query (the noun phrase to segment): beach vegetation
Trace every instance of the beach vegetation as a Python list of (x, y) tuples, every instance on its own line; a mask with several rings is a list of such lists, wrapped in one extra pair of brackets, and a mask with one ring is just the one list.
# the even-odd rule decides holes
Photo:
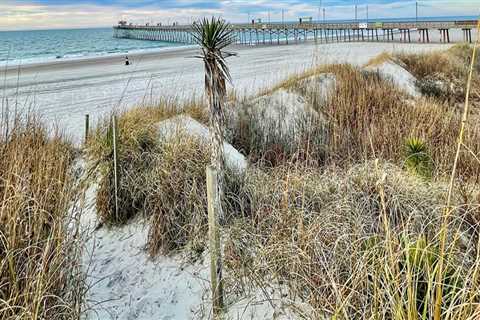
[(431, 177), (433, 169), (432, 167), (433, 165), (429, 156), (427, 147), (424, 142), (417, 138), (411, 138), (406, 141), (405, 146), (405, 165), (410, 171), (415, 173), (426, 178)]
[(74, 150), (58, 131), (50, 131), (36, 118), (32, 115), (24, 119), (13, 119), (8, 131), (1, 133), (0, 142), (0, 319), (19, 319), (23, 320), (42, 319), (78, 319), (82, 310), (85, 288), (79, 259), (81, 252), (79, 241), (80, 236), (71, 209), (79, 199), (80, 193), (76, 187), (72, 168), (74, 157)]
[[(475, 319), (480, 316), (478, 211), (480, 195), (480, 130), (474, 101), (470, 118), (446, 99), (426, 96), (413, 100), (389, 81), (355, 66), (343, 64), (322, 66), (295, 76), (256, 97), (242, 97), (228, 102), (225, 140), (248, 157), (251, 164), (241, 175), (226, 169), (224, 206), (226, 217), (222, 229), (225, 257), (226, 304), (260, 289), (268, 302), (279, 289), (284, 303), (305, 318), (360, 319), (432, 319), (439, 309), (443, 319)], [(177, 105), (169, 111), (164, 103), (146, 109), (133, 109), (118, 115), (121, 151), (122, 189), (136, 194), (122, 202), (132, 218), (143, 214), (150, 226), (147, 247), (152, 257), (186, 249), (200, 259), (206, 248), (206, 212), (205, 167), (211, 160), (211, 148), (182, 131), (168, 139), (158, 139), (157, 122), (179, 114), (188, 115), (207, 125), (210, 114)], [(327, 139), (317, 139), (321, 131), (312, 130), (313, 135), (299, 135), (294, 145), (286, 139), (274, 141), (265, 136), (278, 136), (279, 126), (258, 129), (262, 118), (255, 113), (235, 112), (245, 106), (254, 106), (250, 100), (279, 92), (296, 95), (309, 108), (327, 121), (321, 123)], [(101, 182), (97, 205), (102, 219), (109, 221), (111, 214), (111, 184), (105, 177), (111, 174), (109, 148), (101, 144), (109, 128), (107, 122), (100, 126), (89, 146), (91, 159), (101, 160)], [(319, 89), (306, 80), (325, 74), (334, 74), (337, 83), (326, 99), (320, 99)], [(407, 70), (414, 74), (434, 72), (429, 58), (422, 57), (423, 63), (404, 61)], [(455, 134), (463, 123), (465, 127), (460, 154)], [(449, 183), (452, 163), (456, 163), (455, 183), (452, 187)], [(300, 129), (321, 124), (305, 119)], [(462, 64), (464, 60), (451, 58), (452, 64)], [(436, 309), (438, 298), (439, 286), (441, 305)], [(471, 81), (472, 91), (477, 90), (476, 83)], [(449, 220), (443, 219), (448, 207)], [(460, 70), (465, 66), (451, 67)]]

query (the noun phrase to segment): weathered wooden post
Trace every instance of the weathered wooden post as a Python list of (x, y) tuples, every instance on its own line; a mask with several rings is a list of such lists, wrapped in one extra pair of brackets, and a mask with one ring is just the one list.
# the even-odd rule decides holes
[(85, 134), (84, 143), (87, 144), (89, 137), (89, 114), (86, 114), (85, 117)]
[(119, 220), (118, 196), (118, 135), (118, 131), (116, 115), (112, 115), (112, 138), (113, 151), (114, 173), (114, 185), (115, 207), (115, 216), (117, 223)]
[(220, 240), (219, 220), (218, 213), (219, 209), (218, 206), (221, 205), (217, 192), (218, 188), (217, 187), (218, 179), (216, 170), (212, 166), (208, 166), (206, 171), (207, 177), (207, 190), (208, 210), (209, 232), (209, 242), (211, 261), (210, 269), (211, 275), (212, 300), (213, 304), (213, 311), (214, 319), (218, 319), (223, 307), (223, 291), (222, 268), (222, 258)]

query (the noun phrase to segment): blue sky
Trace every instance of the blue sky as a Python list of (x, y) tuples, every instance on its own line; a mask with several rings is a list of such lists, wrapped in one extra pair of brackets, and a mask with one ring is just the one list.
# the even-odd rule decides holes
[[(354, 5), (358, 5), (360, 18), (366, 16), (366, 8), (368, 4), (370, 18), (411, 17), (415, 15), (415, 1), (407, 0), (259, 0), (179, 0), (175, 1), (167, 0), (0, 0), (0, 30), (91, 27), (110, 26), (122, 18), (137, 23), (154, 22), (170, 23), (176, 21), (182, 23), (187, 23), (202, 16), (219, 15), (233, 22), (244, 22), (251, 18), (262, 18), (265, 22), (269, 16), (271, 20), (280, 20), (283, 11), (286, 19), (295, 19), (300, 16), (311, 16), (318, 19), (320, 3), (325, 10), (327, 19), (345, 19), (354, 17)], [(451, 16), (476, 15), (480, 14), (480, 0), (419, 0), (420, 16)]]

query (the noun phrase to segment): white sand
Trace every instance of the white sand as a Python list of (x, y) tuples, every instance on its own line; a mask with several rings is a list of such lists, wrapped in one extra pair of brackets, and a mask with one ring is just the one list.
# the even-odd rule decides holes
[[(100, 58), (71, 62), (58, 62), (42, 65), (23, 67), (18, 74), (15, 68), (6, 72), (0, 70), (0, 94), (8, 97), (11, 110), (16, 103), (20, 110), (30, 108), (38, 111), (50, 122), (56, 121), (71, 135), (78, 140), (83, 135), (84, 115), (88, 113), (94, 121), (114, 108), (130, 107), (143, 102), (147, 103), (159, 96), (176, 97), (180, 99), (203, 95), (203, 66), (201, 60), (192, 57), (196, 51), (190, 48), (177, 51), (145, 54), (132, 56), (133, 65), (125, 67), (121, 57), (113, 58)], [(350, 63), (362, 66), (372, 58), (383, 52), (424, 52), (439, 49), (446, 49), (451, 45), (439, 44), (355, 43), (316, 44), (308, 43), (296, 45), (245, 47), (231, 48), (240, 55), (229, 59), (234, 87), (238, 94), (252, 94), (295, 73), (301, 72), (315, 65), (327, 63)], [(451, 36), (458, 39), (461, 34)]]
[[(211, 319), (211, 299), (209, 275), (209, 256), (207, 252), (199, 262), (190, 263), (183, 257), (177, 255), (171, 257), (161, 256), (156, 259), (149, 258), (145, 250), (148, 229), (147, 222), (140, 219), (131, 222), (126, 226), (114, 228), (103, 227), (95, 231), (98, 224), (95, 207), (95, 197), (96, 189), (94, 185), (86, 192), (86, 206), (80, 220), (81, 228), (86, 238), (83, 257), (83, 262), (88, 288), (86, 299), (86, 308), (82, 320), (172, 320)], [(298, 319), (285, 304), (290, 302), (280, 297), (280, 290), (267, 295), (261, 289), (243, 298), (230, 298), (225, 320), (251, 319), (266, 320), (274, 319), (285, 320)], [(300, 302), (296, 307), (301, 307), (304, 312), (310, 312), (308, 307)]]
[(373, 72), (378, 72), (379, 75), (384, 79), (392, 81), (396, 86), (396, 87), (405, 92), (409, 95), (415, 98), (421, 96), (420, 90), (416, 86), (416, 82), (417, 80), (410, 72), (400, 65), (394, 62), (389, 60), (377, 65), (370, 66), (364, 69)]
[(104, 227), (96, 231), (97, 221), (95, 209), (95, 188), (90, 188), (87, 193), (87, 207), (81, 219), (81, 226), (87, 237), (83, 262), (87, 273), (87, 281), (89, 288), (87, 295), (87, 311), (84, 315), (85, 320), (131, 320), (135, 319), (152, 320), (162, 320), (202, 318), (202, 298), (208, 291), (208, 267), (204, 264), (185, 265), (180, 257), (162, 257), (156, 261), (151, 260), (145, 252), (145, 247), (148, 229), (140, 219), (122, 227), (109, 229)]

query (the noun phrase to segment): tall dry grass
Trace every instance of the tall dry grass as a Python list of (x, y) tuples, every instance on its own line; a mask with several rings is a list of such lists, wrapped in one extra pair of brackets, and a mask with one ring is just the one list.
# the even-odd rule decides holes
[[(312, 137), (305, 138), (304, 148), (288, 157), (279, 157), (285, 160), (277, 163), (287, 163), (298, 160), (309, 159), (309, 155), (300, 158), (297, 154), (309, 150), (324, 150), (321, 154), (324, 159), (320, 164), (325, 163), (349, 167), (359, 161), (378, 158), (391, 161), (401, 166), (406, 164), (405, 143), (412, 138), (417, 138), (424, 142), (428, 149), (433, 163), (434, 176), (440, 177), (449, 171), (455, 155), (456, 137), (452, 133), (457, 131), (462, 119), (461, 109), (454, 108), (445, 101), (441, 101), (431, 98), (423, 98), (413, 102), (392, 83), (383, 79), (378, 74), (364, 71), (351, 65), (331, 65), (321, 67), (306, 74), (293, 77), (277, 87), (295, 91), (304, 96), (313, 108), (325, 116), (328, 121), (327, 145), (322, 140), (320, 145), (314, 145), (319, 140)], [(463, 177), (478, 182), (480, 178), (480, 169), (476, 155), (480, 154), (480, 128), (477, 124), (479, 117), (470, 117), (464, 143), (470, 150), (463, 150), (459, 166), (459, 174)], [(330, 73), (335, 74), (337, 81), (336, 89), (325, 103), (320, 104), (318, 99), (312, 99), (316, 93), (310, 92), (312, 88), (305, 87), (303, 80), (314, 74)], [(243, 150), (252, 150), (251, 144), (246, 145), (241, 141), (246, 141), (241, 132), (236, 132), (238, 138), (232, 141), (236, 148)], [(258, 144), (253, 150), (261, 153), (263, 146)], [(253, 141), (262, 141), (259, 137)], [(312, 123), (305, 122), (306, 127)], [(310, 157), (316, 157), (313, 152)], [(274, 149), (269, 153), (275, 153)]]
[[(469, 72), (470, 62), (472, 58), (473, 50), (472, 46), (466, 45), (457, 45), (446, 51), (441, 51), (425, 54), (398, 54), (396, 58), (403, 62), (408, 70), (417, 78), (417, 84), (423, 94), (437, 99), (441, 101), (447, 101), (453, 107), (458, 103), (463, 103), (465, 99), (465, 84), (468, 78)], [(479, 54), (476, 53), (476, 62), (473, 67), (476, 71), (472, 79), (472, 87), (477, 93), (480, 89), (480, 76), (477, 75), (480, 70)], [(478, 105), (480, 98), (477, 96), (472, 96), (472, 102)]]
[(79, 248), (74, 230), (69, 222), (69, 210), (75, 195), (70, 171), (73, 158), (72, 147), (64, 141), (61, 134), (48, 132), (37, 119), (31, 117), (24, 122), (15, 121), (8, 132), (0, 138), (0, 319), (78, 319), (82, 305), (83, 287), (80, 282), (82, 277), (78, 266)]
[[(275, 88), (296, 91), (314, 109), (328, 119), (327, 140), (307, 135), (295, 149), (285, 141), (276, 143), (254, 128), (259, 120), (254, 117), (232, 117), (245, 130), (229, 132), (228, 139), (255, 163), (241, 180), (228, 173), (226, 208), (231, 217), (224, 229), (228, 292), (241, 294), (262, 287), (267, 299), (270, 289), (286, 288), (288, 301), (305, 301), (315, 309), (310, 318), (355, 319), (432, 319), (434, 315), (435, 288), (442, 285), (442, 314), (444, 319), (475, 319), (480, 317), (480, 240), (479, 236), (480, 220), (480, 129), (477, 115), (467, 119), (462, 152), (458, 162), (458, 183), (452, 192), (452, 218), (448, 222), (443, 256), (441, 225), (448, 187), (447, 178), (456, 155), (457, 138), (455, 134), (462, 123), (462, 113), (447, 100), (434, 96), (413, 100), (379, 75), (348, 65), (324, 66), (293, 78)], [(183, 111), (204, 122), (204, 114), (197, 108), (186, 110), (162, 106), (138, 109), (119, 115), (122, 221), (113, 220), (111, 150), (107, 123), (100, 127), (90, 146), (91, 156), (100, 163), (102, 181), (96, 204), (104, 222), (123, 223), (129, 218), (142, 213), (150, 223), (148, 248), (151, 255), (170, 252), (188, 247), (196, 252), (203, 252), (206, 230), (205, 168), (209, 155), (206, 146), (181, 134), (168, 141), (158, 141), (155, 123)], [(305, 87), (305, 78), (326, 72), (335, 74), (338, 83), (326, 102), (316, 98), (315, 87)], [(420, 177), (417, 170), (410, 170), (414, 140), (428, 165), (428, 173)], [(404, 61), (406, 67), (415, 74), (436, 72), (430, 64), (433, 58), (423, 57), (417, 62)], [(462, 58), (450, 59), (456, 80), (463, 74)], [(265, 134), (275, 136), (277, 128), (273, 127)]]
[[(150, 255), (168, 254), (188, 247), (196, 256), (205, 250), (205, 236), (208, 230), (207, 218), (206, 175), (205, 168), (209, 164), (210, 154), (208, 142), (191, 136), (181, 130), (171, 137), (161, 139), (156, 125), (161, 121), (177, 115), (187, 115), (204, 123), (208, 121), (202, 107), (197, 104), (192, 103), (180, 108), (176, 105), (163, 103), (152, 107), (133, 109), (118, 115), (119, 136), (117, 144), (119, 148), (118, 166), (119, 186), (118, 190), (119, 210), (118, 219), (115, 213), (115, 200), (112, 149), (110, 123), (106, 121), (98, 127), (95, 136), (89, 141), (88, 152), (99, 174), (99, 187), (96, 200), (97, 209), (101, 222), (108, 225), (126, 223), (131, 219), (140, 216), (149, 222), (149, 230), (147, 248)], [(241, 215), (244, 210), (238, 200), (242, 177), (227, 169), (224, 206), (228, 213), (227, 220), (236, 215)]]
[[(448, 185), (427, 182), (387, 163), (368, 162), (345, 170), (330, 167), (323, 174), (312, 168), (279, 167), (268, 171), (256, 170), (248, 175), (245, 188), (251, 196), (251, 218), (238, 220), (228, 231), (225, 255), (230, 291), (255, 292), (261, 283), (265, 293), (283, 287), (286, 301), (305, 302), (314, 307), (315, 312), (308, 318), (357, 319), (432, 319), (433, 315), (435, 281), (439, 258), (439, 228)], [(447, 246), (449, 250), (442, 279), (445, 287), (444, 319), (476, 319), (480, 314), (480, 284), (476, 275), (480, 265), (478, 236), (475, 231), (479, 227), (467, 223), (465, 216), (479, 211), (479, 202), (465, 204), (455, 192), (453, 218), (450, 224)]]
[[(340, 83), (336, 94), (327, 105), (326, 111), (332, 122), (331, 142), (330, 149), (334, 162), (345, 159), (356, 161), (370, 158), (379, 158), (401, 163), (404, 159), (403, 145), (407, 139), (414, 137), (419, 138), (425, 142), (429, 148), (437, 176), (441, 175), (448, 171), (455, 155), (456, 137), (452, 134), (460, 126), (462, 115), (458, 110), (453, 109), (447, 104), (427, 99), (418, 101), (413, 103), (406, 100), (398, 90), (391, 84), (382, 80), (375, 74), (365, 74), (349, 67), (339, 67), (337, 71)], [(477, 161), (466, 153), (458, 167), (462, 175), (477, 179), (480, 173)], [(480, 152), (480, 128), (475, 125), (476, 119), (471, 119), (465, 143), (477, 154)]]
[(133, 217), (143, 208), (145, 196), (143, 189), (147, 188), (144, 181), (138, 180), (144, 178), (146, 172), (152, 169), (154, 155), (158, 150), (159, 139), (156, 124), (161, 121), (177, 115), (185, 113), (196, 119), (205, 121), (205, 111), (197, 102), (192, 101), (180, 108), (176, 101), (164, 100), (153, 106), (135, 108), (117, 115), (118, 119), (118, 154), (120, 180), (119, 187), (119, 206), (121, 210), (120, 215), (116, 218), (115, 209), (113, 163), (113, 142), (111, 117), (106, 118), (97, 128), (94, 135), (87, 146), (87, 152), (99, 174), (100, 186), (97, 198), (97, 209), (103, 223), (123, 223)]

